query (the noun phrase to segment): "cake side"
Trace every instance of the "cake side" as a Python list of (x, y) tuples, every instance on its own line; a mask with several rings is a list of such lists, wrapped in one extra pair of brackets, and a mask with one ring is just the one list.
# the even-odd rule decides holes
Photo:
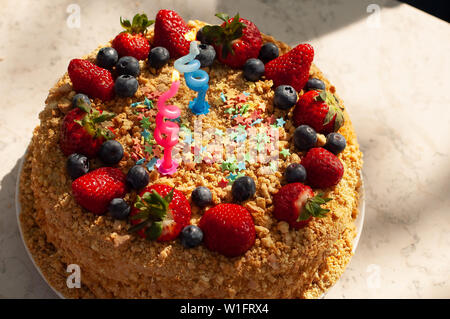
[[(188, 251), (176, 242), (163, 243), (149, 243), (127, 233), (127, 223), (112, 220), (105, 216), (94, 216), (83, 211), (71, 197), (70, 181), (65, 172), (64, 157), (58, 148), (59, 128), (67, 103), (74, 94), (66, 74), (51, 91), (45, 109), (40, 115), (41, 123), (34, 136), (30, 155), (32, 168), (31, 175), (31, 188), (34, 194), (37, 224), (46, 232), (47, 238), (61, 253), (63, 262), (80, 264), (82, 271), (82, 282), (98, 297), (216, 297), (220, 298), (237, 297), (308, 297), (307, 291), (317, 275), (319, 269), (334, 250), (344, 251), (344, 256), (338, 260), (346, 260), (351, 253), (351, 241), (340, 249), (332, 248), (340, 239), (347, 243), (354, 234), (353, 220), (358, 201), (359, 172), (362, 164), (361, 155), (351, 123), (346, 113), (346, 124), (339, 131), (347, 138), (347, 148), (339, 156), (345, 168), (345, 174), (339, 185), (326, 194), (335, 200), (328, 203), (331, 212), (327, 218), (313, 220), (307, 228), (297, 231), (290, 229), (287, 223), (276, 221), (272, 216), (272, 196), (280, 186), (281, 171), (289, 164), (300, 160), (293, 146), (289, 145), (294, 129), (291, 123), (292, 112), (288, 113), (286, 126), (279, 129), (281, 146), (289, 147), (292, 155), (279, 161), (280, 170), (272, 175), (257, 175), (261, 165), (257, 163), (246, 170), (246, 174), (258, 181), (256, 199), (244, 203), (255, 220), (257, 239), (253, 248), (241, 257), (230, 259), (211, 252), (202, 247)], [(266, 115), (284, 116), (286, 112), (272, 108), (273, 94), (270, 81), (260, 81), (255, 84), (244, 81), (240, 72), (216, 64), (209, 72), (211, 80), (208, 98), (212, 105), (211, 114), (202, 118), (204, 125), (224, 129), (229, 126), (218, 97), (223, 90), (231, 97), (247, 91), (252, 102), (267, 104)], [(134, 164), (130, 154), (134, 138), (140, 138), (139, 121), (130, 107), (131, 103), (142, 100), (145, 92), (164, 91), (169, 87), (173, 61), (156, 75), (143, 66), (143, 72), (139, 78), (140, 87), (134, 99), (120, 99), (97, 106), (120, 114), (113, 122), (119, 133), (119, 140), (128, 152), (119, 167), (124, 170)], [(197, 185), (204, 185), (213, 190), (215, 204), (231, 201), (230, 186), (223, 188), (217, 185), (218, 176), (225, 177), (218, 164), (209, 165), (202, 163), (192, 167), (183, 167), (174, 178), (160, 177), (156, 171), (151, 171), (151, 183), (159, 182), (174, 186), (188, 195)], [(183, 83), (177, 96), (172, 102), (180, 106), (188, 124), (193, 126), (193, 118), (186, 108), (187, 102), (195, 96)], [(329, 90), (335, 90), (314, 65), (309, 73), (325, 81)], [(196, 224), (201, 216), (200, 210), (194, 208), (191, 222)], [(282, 52), (289, 50), (288, 46), (277, 41)], [(273, 38), (264, 36), (264, 41), (275, 42)], [(87, 57), (93, 60), (96, 51)]]

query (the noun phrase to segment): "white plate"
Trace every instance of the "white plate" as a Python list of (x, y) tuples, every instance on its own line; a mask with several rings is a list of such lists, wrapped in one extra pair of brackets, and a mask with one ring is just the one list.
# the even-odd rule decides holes
[[(33, 264), (43, 279), (50, 287), (58, 297), (64, 299), (65, 297), (50, 284), (45, 277), (35, 262), (32, 255), (29, 250), (25, 242), (20, 222), (19, 217), (21, 210), (21, 205), (19, 199), (19, 194), (20, 176), (22, 172), (23, 164), (25, 158), (25, 154), (21, 159), (19, 164), (18, 175), (16, 183), (16, 192), (15, 196), (16, 208), (16, 215), (19, 228), (20, 235), (22, 239), (26, 251)], [(353, 243), (353, 254), (356, 249), (362, 232), (365, 213), (365, 198), (363, 177), (361, 173), (361, 180), (362, 184), (360, 190), (359, 213), (355, 221), (357, 233)], [(319, 298), (325, 298), (326, 294), (332, 287), (330, 287), (327, 292)]]

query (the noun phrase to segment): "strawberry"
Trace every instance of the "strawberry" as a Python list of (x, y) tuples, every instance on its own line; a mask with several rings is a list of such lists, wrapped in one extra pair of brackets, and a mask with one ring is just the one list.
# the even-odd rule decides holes
[(317, 90), (313, 90), (307, 92), (300, 97), (294, 109), (293, 116), (294, 125), (297, 127), (303, 124), (309, 125), (316, 130), (316, 132), (321, 133), (326, 135), (332, 132), (336, 132), (344, 123), (344, 118), (343, 109), (334, 95), (327, 91)]
[(323, 148), (311, 148), (302, 160), (301, 163), (305, 168), (307, 173), (307, 181), (310, 186), (316, 188), (327, 188), (338, 184), (342, 177), (344, 172), (344, 168), (343, 165), (337, 156)]
[(301, 183), (291, 183), (282, 187), (274, 196), (274, 209), (273, 213), (274, 217), (280, 220), (288, 222), (290, 226), (295, 229), (299, 229), (304, 227), (311, 221), (312, 217), (325, 217), (329, 209), (324, 209), (320, 206), (331, 200), (330, 198), (324, 198), (322, 194), (315, 196), (311, 188), (308, 186)]
[(267, 79), (271, 79), (273, 82), (273, 87), (275, 88), (281, 85), (291, 85), (298, 93), (302, 90), (308, 80), (310, 67), (314, 57), (314, 50), (312, 46), (308, 44), (300, 44), (288, 52), (269, 62), (265, 65), (265, 74)]
[(99, 215), (104, 214), (107, 210), (108, 206), (112, 199), (117, 198), (122, 198), (126, 193), (126, 177), (120, 169), (109, 167), (101, 167), (78, 178), (72, 182), (72, 192), (74, 197), (78, 204), (93, 213)]
[(131, 56), (139, 60), (143, 60), (147, 59), (150, 50), (150, 46), (149, 42), (145, 36), (148, 27), (154, 23), (154, 20), (149, 20), (145, 14), (136, 14), (133, 18), (132, 23), (128, 20), (123, 20), (120, 17), (120, 24), (125, 30), (116, 36), (112, 42), (112, 46), (118, 53), (120, 57), (125, 56)]
[(154, 33), (153, 45), (164, 47), (169, 51), (171, 58), (177, 58), (188, 54), (189, 52), (190, 41), (186, 38), (186, 34), (191, 31), (185, 22), (175, 11), (169, 10), (161, 10), (156, 14)]
[(76, 107), (67, 113), (62, 122), (59, 142), (61, 150), (66, 156), (68, 156), (74, 153), (80, 153), (90, 158), (94, 157), (105, 140), (115, 137), (111, 130), (102, 126), (101, 123), (109, 120), (116, 116), (114, 113), (94, 109), (86, 103), (79, 101)]
[(174, 239), (178, 236), (182, 229), (190, 223), (191, 209), (188, 201), (182, 192), (163, 184), (155, 184), (146, 187), (141, 191), (130, 214), (131, 218), (131, 222), (134, 226), (129, 229), (129, 232), (136, 232), (142, 237), (150, 240), (165, 241), (169, 241)]
[(69, 64), (68, 69), (68, 73), (75, 91), (83, 93), (88, 95), (92, 98), (98, 98), (105, 101), (112, 99), (114, 96), (114, 81), (110, 71), (99, 67), (87, 60), (79, 59), (72, 59)]
[(250, 21), (239, 17), (239, 13), (232, 18), (225, 14), (221, 13), (215, 15), (224, 21), (221, 26), (205, 26), (202, 31), (203, 35), (208, 42), (212, 43), (216, 51), (218, 60), (222, 63), (234, 68), (241, 68), (249, 58), (257, 58), (262, 45), (262, 37), (258, 28)]
[(199, 222), (199, 226), (202, 230), (204, 234), (204, 242), (206, 247), (211, 251), (215, 251), (228, 257), (235, 257), (244, 253), (253, 246), (255, 239), (255, 228), (253, 219), (247, 209), (242, 206), (235, 204), (224, 203), (216, 206), (206, 211)]

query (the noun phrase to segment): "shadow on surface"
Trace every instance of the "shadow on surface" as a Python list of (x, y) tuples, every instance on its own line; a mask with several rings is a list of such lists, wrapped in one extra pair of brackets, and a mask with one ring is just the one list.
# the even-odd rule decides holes
[(17, 219), (15, 198), (16, 192), (16, 184), (23, 156), (17, 160), (12, 170), (4, 176), (0, 183), (0, 211), (2, 215), (0, 219), (0, 298), (55, 298), (54, 294), (37, 271), (30, 259), (27, 253), (19, 231)]
[[(247, 18), (256, 24), (262, 32), (273, 36), (292, 45), (309, 41), (365, 18), (374, 13), (368, 6), (375, 2), (372, 0), (349, 0), (345, 1), (325, 0), (320, 1), (304, 0), (250, 0), (246, 1), (236, 0), (217, 0), (217, 8), (218, 12), (225, 12), (233, 16), (238, 10), (241, 17)], [(376, 2), (382, 10), (400, 5), (399, 1), (385, 0)]]

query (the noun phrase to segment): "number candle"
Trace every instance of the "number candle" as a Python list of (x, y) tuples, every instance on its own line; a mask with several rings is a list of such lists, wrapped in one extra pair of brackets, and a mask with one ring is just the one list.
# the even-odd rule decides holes
[(199, 54), (198, 44), (195, 40), (190, 43), (190, 49), (189, 54), (180, 58), (175, 61), (174, 66), (179, 72), (184, 74), (187, 86), (191, 89), (198, 92), (198, 97), (189, 103), (189, 107), (193, 113), (197, 115), (209, 113), (210, 106), (206, 100), (205, 102), (206, 93), (209, 87), (208, 83), (209, 81), (209, 75), (205, 71), (200, 69), (200, 62), (194, 58)]
[(179, 117), (181, 113), (179, 108), (174, 105), (166, 105), (165, 102), (176, 94), (180, 85), (179, 74), (176, 70), (172, 74), (172, 83), (170, 88), (168, 91), (161, 95), (157, 102), (158, 112), (156, 116), (156, 126), (154, 132), (154, 137), (157, 143), (164, 148), (163, 159), (159, 159), (156, 164), (160, 173), (164, 175), (171, 175), (175, 173), (178, 166), (178, 163), (172, 160), (172, 149), (178, 142), (178, 138), (179, 128), (178, 124), (167, 120), (171, 119), (175, 119)]

